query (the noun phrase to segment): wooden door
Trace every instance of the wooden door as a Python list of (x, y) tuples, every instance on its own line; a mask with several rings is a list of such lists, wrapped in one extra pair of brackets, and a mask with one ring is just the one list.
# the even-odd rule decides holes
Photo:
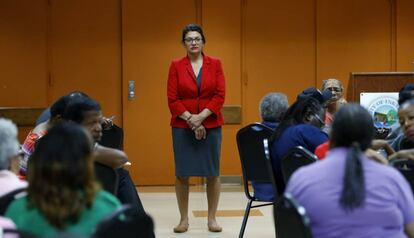
[(245, 73), (243, 76), (243, 91), (244, 111), (243, 109), (244, 122), (248, 123), (260, 120), (258, 108), (260, 99), (266, 94), (270, 92), (283, 92), (289, 96), (289, 101), (293, 102), (300, 91), (307, 87), (315, 86), (315, 14), (313, 10), (314, 5), (314, 1), (305, 0), (291, 1), (282, 1), (264, 0), (260, 1), (248, 0), (244, 7), (243, 60), (243, 69)]
[(414, 20), (414, 14), (411, 13), (414, 8), (414, 1), (410, 0), (399, 0), (397, 1), (389, 1), (395, 4), (395, 13), (396, 18), (395, 22), (396, 54), (396, 71), (414, 71), (414, 36), (413, 32)]
[[(221, 60), (224, 72), (226, 88), (225, 105), (232, 105), (239, 106), (243, 109), (242, 101), (241, 70), (241, 63), (242, 59), (241, 52), (241, 17), (241, 0), (208, 0), (202, 2), (202, 12), (201, 16), (203, 28), (207, 41), (205, 48), (206, 53)], [(241, 176), (241, 166), (237, 148), (236, 137), (237, 131), (241, 128), (241, 124), (227, 124), (222, 127), (222, 139), (220, 165), (220, 176)]]
[[(46, 34), (47, 30), (47, 1), (19, 0), (13, 0), (11, 1), (0, 1), (0, 105), (2, 107), (44, 107), (47, 103), (47, 42)], [(19, 127), (19, 140), (22, 142), (31, 128), (29, 127)]]
[(336, 78), (342, 81), (344, 88), (348, 88), (348, 83), (351, 72), (374, 72), (391, 71), (395, 70), (393, 59), (395, 50), (392, 41), (392, 28), (391, 1), (385, 0), (367, 0), (363, 1), (353, 0), (346, 1), (336, 0), (319, 0), (317, 6), (318, 17), (317, 20), (317, 72), (318, 83), (327, 78)]
[(47, 78), (47, 65), (46, 42), (47, 19), (46, 15), (47, 7), (46, 1), (16, 0), (14, 1), (0, 1), (0, 76), (1, 80), (0, 91), (0, 102), (1, 106), (16, 107), (41, 107), (46, 104)]
[[(123, 43), (122, 59), (123, 65), (123, 114), (125, 137), (124, 146), (132, 165), (130, 170), (135, 183), (141, 185), (174, 184), (174, 168), (170, 121), (170, 113), (167, 106), (166, 87), (169, 65), (172, 59), (185, 56), (185, 52), (181, 44), (181, 30), (185, 25), (196, 21), (196, 1), (192, 0), (168, 1), (145, 1), (125, 0), (122, 7)], [(135, 97), (132, 101), (128, 101), (128, 81), (135, 81)]]
[(121, 85), (121, 3), (117, 0), (73, 0), (69, 1), (49, 0), (49, 31), (48, 36), (49, 40), (48, 49), (50, 60), (50, 103), (70, 91), (81, 90), (101, 103), (104, 116), (115, 116), (115, 123), (122, 126)]

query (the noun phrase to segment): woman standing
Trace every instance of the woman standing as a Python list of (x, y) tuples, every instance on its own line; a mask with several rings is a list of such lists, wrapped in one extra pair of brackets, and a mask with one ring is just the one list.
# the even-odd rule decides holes
[(186, 57), (172, 61), (169, 71), (167, 91), (168, 103), (172, 116), (171, 121), (175, 163), (176, 183), (176, 195), (181, 217), (179, 224), (174, 229), (175, 233), (187, 232), (189, 226), (188, 217), (189, 177), (194, 176), (207, 177), (208, 221), (208, 230), (214, 232), (221, 232), (222, 228), (216, 223), (216, 214), (220, 191), (219, 170), (219, 164), (221, 145), (221, 126), (224, 122), (221, 110), (225, 95), (225, 86), (223, 73), (220, 60), (208, 56), (203, 53), (203, 48), (206, 41), (201, 26), (190, 24), (183, 29), (182, 36), (182, 43), (187, 52)]

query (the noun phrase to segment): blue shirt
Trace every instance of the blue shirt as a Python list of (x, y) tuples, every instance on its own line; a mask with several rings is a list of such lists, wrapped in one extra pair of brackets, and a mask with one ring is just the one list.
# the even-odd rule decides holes
[(328, 140), (328, 135), (318, 128), (312, 125), (306, 124), (298, 124), (286, 128), (283, 132), (279, 138), (274, 141), (271, 147), (271, 159), (273, 170), (275, 174), (276, 183), (279, 191), (284, 191), (285, 185), (283, 178), (281, 167), (281, 160), (287, 153), (290, 149), (296, 146), (301, 146), (313, 153), (318, 145), (322, 144)]

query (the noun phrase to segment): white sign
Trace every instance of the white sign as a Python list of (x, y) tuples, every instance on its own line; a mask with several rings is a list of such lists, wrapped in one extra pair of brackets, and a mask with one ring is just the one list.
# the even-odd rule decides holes
[(390, 128), (393, 124), (398, 123), (398, 116), (397, 114), (399, 105), (398, 104), (398, 92), (374, 93), (369, 93), (365, 92), (360, 94), (360, 104), (368, 110), (373, 117), (374, 121), (376, 127), (383, 127)]

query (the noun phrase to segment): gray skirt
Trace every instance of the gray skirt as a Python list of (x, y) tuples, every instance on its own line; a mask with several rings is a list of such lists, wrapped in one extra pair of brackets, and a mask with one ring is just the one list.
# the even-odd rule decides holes
[(172, 128), (172, 134), (175, 165), (175, 173), (177, 177), (196, 176), (204, 177), (213, 176), (219, 176), (219, 166), (222, 136), (221, 127), (206, 129), (206, 139), (199, 140), (195, 139), (195, 134), (191, 129), (181, 128)]

